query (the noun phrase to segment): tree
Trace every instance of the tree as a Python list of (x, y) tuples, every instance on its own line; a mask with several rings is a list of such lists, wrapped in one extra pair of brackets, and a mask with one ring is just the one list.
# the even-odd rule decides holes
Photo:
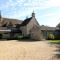
[(58, 24), (57, 25), (56, 27), (60, 28), (60, 23)]
[(48, 34), (48, 39), (54, 39), (55, 38), (53, 34)]
[(56, 27), (58, 27), (59, 29), (56, 29), (55, 32), (55, 39), (60, 39), (60, 26), (60, 22), (59, 25), (58, 23)]

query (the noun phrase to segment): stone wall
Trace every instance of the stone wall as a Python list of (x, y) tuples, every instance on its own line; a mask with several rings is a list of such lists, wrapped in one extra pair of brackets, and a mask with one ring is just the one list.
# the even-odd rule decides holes
[(35, 17), (33, 17), (27, 25), (27, 34), (30, 34), (30, 31), (33, 27), (38, 26), (39, 28), (39, 25), (35, 19)]
[(41, 31), (38, 27), (33, 27), (35, 28), (32, 28), (30, 35), (31, 35), (31, 39), (38, 40), (42, 40), (42, 36)]
[(22, 32), (22, 35), (26, 36), (27, 34), (27, 26), (23, 26), (19, 28), (21, 29)]

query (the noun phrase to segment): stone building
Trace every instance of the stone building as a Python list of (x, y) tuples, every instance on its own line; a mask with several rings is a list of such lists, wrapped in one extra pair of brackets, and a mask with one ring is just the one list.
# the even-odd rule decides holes
[(33, 12), (31, 17), (26, 19), (21, 23), (20, 28), (22, 32), (22, 35), (27, 36), (28, 34), (31, 38), (32, 39), (37, 40), (41, 40), (41, 31), (39, 27), (40, 27), (40, 26), (35, 17), (35, 13)]
[[(20, 33), (22, 33), (23, 36), (30, 36), (31, 39), (37, 40), (41, 40), (41, 33), (40, 26), (35, 17), (35, 13), (33, 12), (31, 17), (30, 18), (26, 18), (24, 21), (15, 19), (3, 18), (1, 15), (1, 11), (0, 14), (0, 35), (2, 31), (2, 34), (6, 36), (7, 34), (10, 35), (10, 33), (13, 33), (11, 32), (13, 29), (14, 35), (16, 35), (16, 31), (18, 32), (16, 26), (17, 25), (19, 25), (19, 29)], [(13, 35), (12, 34), (12, 36), (13, 36)], [(14, 31), (15, 31), (15, 32), (14, 32)]]
[(43, 39), (47, 39), (49, 33), (50, 34), (57, 34), (57, 32), (60, 37), (60, 29), (56, 27), (40, 26), (36, 19), (34, 11), (32, 14), (30, 18), (26, 18), (24, 21), (16, 19), (7, 18), (3, 18), (1, 14), (1, 10), (0, 13), (0, 36), (2, 36), (3, 38), (7, 38), (11, 37), (9, 38), (13, 37), (11, 38), (15, 37), (15, 36), (20, 34), (24, 36), (28, 36), (32, 39), (37, 40), (41, 40), (43, 37)]
[[(51, 27), (42, 25), (41, 27), (40, 25), (41, 33), (43, 34), (43, 38), (46, 39), (48, 39), (48, 35), (51, 34), (53, 34), (56, 40), (56, 37), (58, 37), (58, 34), (60, 37), (60, 29), (57, 27)], [(55, 35), (56, 35), (57, 36), (55, 36)], [(59, 39), (60, 39), (60, 38), (59, 37)]]

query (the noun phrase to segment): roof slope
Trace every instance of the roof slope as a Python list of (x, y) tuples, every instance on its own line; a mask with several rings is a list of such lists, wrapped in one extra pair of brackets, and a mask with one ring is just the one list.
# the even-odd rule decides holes
[(15, 19), (3, 18), (2, 19), (1, 25), (2, 23), (2, 25), (7, 24), (7, 25), (11, 22), (13, 25), (14, 26), (17, 24), (21, 24), (22, 22), (22, 20)]
[(20, 26), (25, 26), (29, 23), (32, 18), (32, 17), (25, 19), (21, 24)]

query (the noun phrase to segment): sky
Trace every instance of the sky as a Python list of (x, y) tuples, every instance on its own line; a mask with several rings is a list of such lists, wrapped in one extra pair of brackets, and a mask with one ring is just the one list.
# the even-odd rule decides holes
[(60, 23), (60, 0), (0, 0), (0, 8), (2, 16), (2, 17), (9, 18), (17, 19), (22, 20), (26, 19), (26, 17), (31, 17), (31, 15), (33, 11), (34, 10), (36, 18), (39, 24), (42, 25), (54, 27), (59, 23)]

